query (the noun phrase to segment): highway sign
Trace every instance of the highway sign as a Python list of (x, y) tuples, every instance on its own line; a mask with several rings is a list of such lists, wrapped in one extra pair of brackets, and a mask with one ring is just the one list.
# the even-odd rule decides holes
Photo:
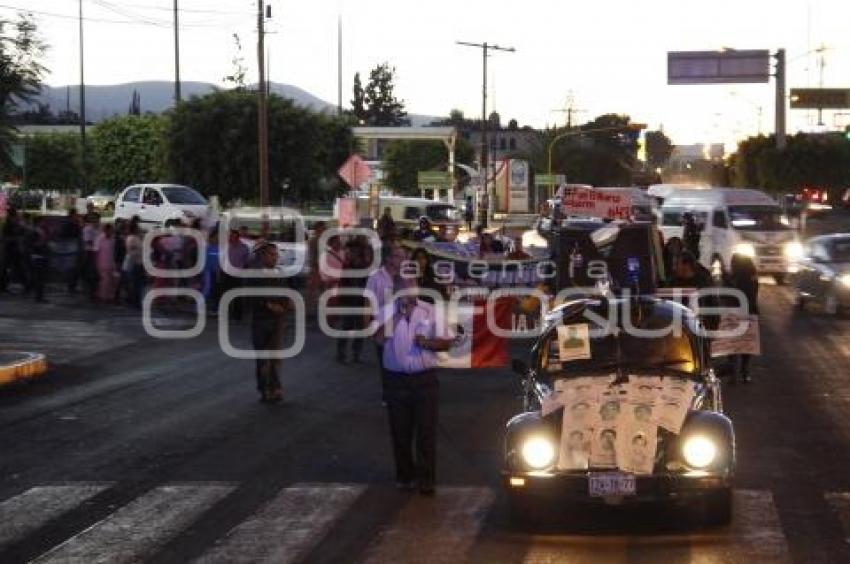
[(770, 76), (770, 54), (768, 50), (725, 50), (721, 51), (702, 51), (668, 52), (668, 84), (676, 85), (739, 83), (767, 83)]
[(566, 176), (562, 174), (536, 174), (534, 182), (537, 186), (559, 185), (566, 182)]
[(791, 88), (790, 107), (793, 109), (841, 109), (850, 108), (850, 89), (826, 88)]
[(452, 186), (452, 176), (449, 172), (439, 171), (418, 171), (418, 187), (441, 187), (448, 188)]

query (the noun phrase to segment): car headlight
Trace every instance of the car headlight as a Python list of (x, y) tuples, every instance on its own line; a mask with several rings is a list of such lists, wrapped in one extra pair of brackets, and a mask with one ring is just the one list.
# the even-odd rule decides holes
[(850, 273), (846, 273), (839, 276), (838, 279), (841, 284), (845, 286), (850, 287)]
[(756, 252), (754, 245), (751, 243), (743, 242), (735, 245), (732, 250), (733, 254), (735, 254), (751, 258), (755, 258)]
[(713, 440), (707, 437), (696, 435), (686, 439), (682, 448), (682, 453), (687, 465), (693, 468), (700, 469), (708, 467), (715, 459), (717, 455), (717, 448)]
[(543, 469), (549, 466), (553, 463), (555, 456), (555, 449), (552, 441), (544, 437), (537, 436), (526, 439), (522, 446), (521, 453), (526, 464), (530, 467), (537, 470)]
[(784, 253), (787, 258), (793, 260), (798, 260), (802, 258), (804, 251), (803, 246), (800, 242), (792, 241), (785, 244), (784, 249)]

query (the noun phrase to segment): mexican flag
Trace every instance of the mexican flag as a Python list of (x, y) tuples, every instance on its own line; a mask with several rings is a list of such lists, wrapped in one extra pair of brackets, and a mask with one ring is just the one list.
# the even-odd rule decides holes
[(461, 341), (459, 345), (452, 347), (449, 351), (437, 353), (440, 367), (457, 369), (505, 367), (510, 363), (506, 339), (493, 333), (494, 327), (503, 331), (511, 331), (512, 311), (515, 300), (510, 297), (496, 299), (493, 309), (492, 320), (493, 326), (488, 326), (486, 302), (482, 300), (471, 303), (460, 304), (447, 310), (445, 319), (447, 336), (461, 336)]

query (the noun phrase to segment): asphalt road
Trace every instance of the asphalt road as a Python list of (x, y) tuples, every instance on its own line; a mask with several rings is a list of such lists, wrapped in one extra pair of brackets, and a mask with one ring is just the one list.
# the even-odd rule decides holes
[[(519, 409), (517, 381), (509, 371), (442, 374), (437, 494), (433, 499), (394, 491), (386, 417), (381, 404), (372, 350), (363, 365), (336, 365), (330, 340), (311, 329), (304, 354), (284, 362), (285, 403), (277, 407), (257, 403), (251, 363), (221, 354), (214, 324), (194, 340), (164, 340), (147, 337), (134, 311), (93, 307), (60, 297), (41, 307), (16, 297), (0, 296), (0, 346), (47, 352), (52, 363), (49, 375), (36, 382), (0, 391), (0, 562), (242, 562), (561, 562), (850, 562), (850, 318), (834, 319), (817, 312), (794, 313), (789, 289), (767, 286), (761, 292), (763, 356), (755, 361), (754, 383), (725, 389), (726, 406), (736, 426), (739, 457), (734, 524), (720, 529), (688, 525), (675, 510), (608, 508), (583, 514), (533, 534), (512, 528), (498, 480), (503, 423)], [(234, 343), (246, 345), (245, 326), (235, 327)]]

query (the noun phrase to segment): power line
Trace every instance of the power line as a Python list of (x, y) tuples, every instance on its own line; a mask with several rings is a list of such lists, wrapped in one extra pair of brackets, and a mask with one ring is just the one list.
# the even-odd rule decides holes
[[(227, 11), (196, 8), (185, 8), (179, 7), (178, 12), (189, 13), (209, 14), (230, 15), (243, 15), (245, 12), (233, 11)], [(173, 11), (173, 7), (161, 6), (154, 6), (135, 4), (123, 4), (124, 6), (134, 8), (146, 10)]]
[[(139, 19), (130, 18), (122, 20), (85, 16), (82, 20), (86, 22), (129, 25), (137, 25), (170, 29), (172, 28), (172, 23), (168, 22), (159, 22), (143, 18)], [(32, 9), (27, 7), (0, 4), (0, 8), (47, 17), (77, 21), (80, 16)], [(213, 24), (212, 22), (183, 22), (180, 27), (187, 28), (228, 29), (233, 27), (232, 22), (226, 23), (222, 22)], [(246, 18), (250, 16), (246, 13)]]

